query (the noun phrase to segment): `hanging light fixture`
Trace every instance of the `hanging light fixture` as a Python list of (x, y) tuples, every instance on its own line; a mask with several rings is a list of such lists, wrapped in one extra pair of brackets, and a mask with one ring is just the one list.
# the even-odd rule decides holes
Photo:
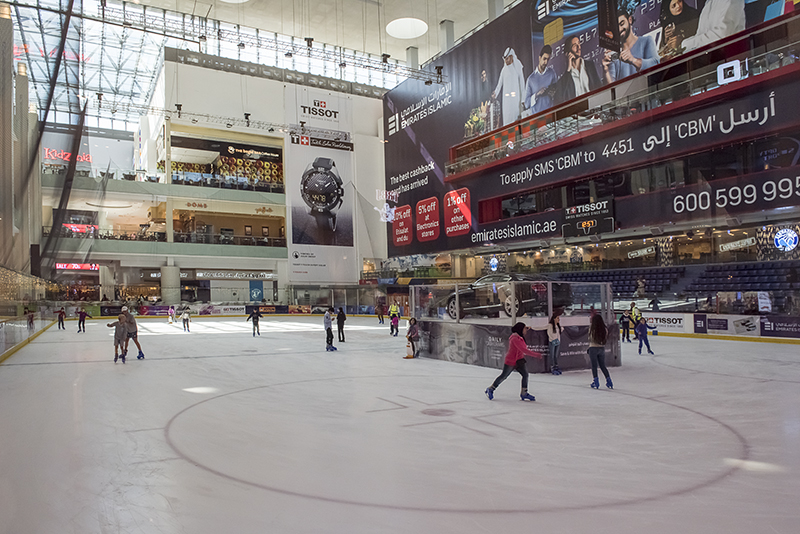
[(426, 22), (417, 18), (408, 17), (404, 17), (393, 20), (387, 24), (386, 29), (387, 34), (398, 39), (414, 39), (422, 36), (426, 34), (428, 30), (428, 26)]

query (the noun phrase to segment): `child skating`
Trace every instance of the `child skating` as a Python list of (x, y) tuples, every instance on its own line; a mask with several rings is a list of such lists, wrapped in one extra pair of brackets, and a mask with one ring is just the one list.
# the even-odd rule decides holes
[(127, 322), (124, 314), (120, 314), (118, 317), (118, 321), (112, 323), (108, 323), (107, 326), (111, 328), (115, 328), (114, 337), (114, 352), (115, 350), (114, 362), (117, 363), (120, 351), (123, 351), (121, 355), (122, 363), (125, 363), (126, 354), (124, 351), (124, 347), (127, 336)]
[(395, 337), (399, 336), (398, 335), (399, 329), (399, 316), (397, 315), (393, 315), (391, 316), (390, 325), (390, 335), (392, 335)]
[(520, 397), (522, 401), (535, 401), (535, 397), (528, 393), (528, 380), (529, 374), (526, 368), (526, 364), (525, 355), (541, 358), (542, 354), (528, 349), (527, 344), (524, 338), (525, 334), (529, 329), (524, 323), (518, 322), (512, 328), (512, 334), (509, 340), (509, 348), (505, 358), (503, 369), (501, 373), (495, 380), (491, 386), (485, 390), (485, 393), (490, 400), (493, 400), (495, 390), (515, 369), (522, 377)]
[(639, 350), (638, 352), (641, 356), (642, 350), (643, 343), (647, 348), (648, 354), (654, 355), (654, 353), (651, 349), (648, 338), (646, 321), (644, 317), (641, 317), (638, 322), (634, 329), (635, 332), (639, 340)]
[(257, 333), (260, 337), (259, 319), (263, 316), (258, 308), (255, 308), (249, 315), (246, 320), (246, 322), (252, 320), (253, 326), (253, 338)]

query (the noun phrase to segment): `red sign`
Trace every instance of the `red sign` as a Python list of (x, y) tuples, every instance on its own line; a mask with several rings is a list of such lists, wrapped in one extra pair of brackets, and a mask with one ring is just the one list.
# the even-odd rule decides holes
[(85, 270), (98, 271), (99, 269), (99, 264), (77, 263), (56, 263), (55, 265), (57, 270)]
[(411, 244), (413, 238), (412, 231), (412, 218), (410, 205), (406, 205), (402, 206), (398, 206), (395, 210), (394, 219), (392, 223), (392, 230), (394, 245), (397, 246), (402, 246)]
[(83, 224), (63, 223), (64, 227), (69, 229), (73, 232), (78, 233), (89, 233), (91, 232), (96, 233), (99, 229), (98, 225)]
[[(43, 158), (49, 160), (55, 160), (70, 161), (72, 154), (63, 150), (53, 149), (47, 148), (43, 148)], [(91, 155), (87, 153), (77, 155), (76, 161), (81, 162), (87, 162), (92, 163)]]
[(359, 285), (378, 285), (378, 280), (376, 279), (360, 279), (359, 281)]
[(447, 237), (457, 236), (465, 234), (469, 232), (471, 226), (470, 193), (467, 187), (453, 191), (449, 191), (444, 198), (444, 210), (445, 232)]
[(435, 197), (431, 197), (417, 203), (416, 212), (416, 233), (418, 241), (422, 242), (434, 240), (438, 239), (440, 232), (439, 200)]

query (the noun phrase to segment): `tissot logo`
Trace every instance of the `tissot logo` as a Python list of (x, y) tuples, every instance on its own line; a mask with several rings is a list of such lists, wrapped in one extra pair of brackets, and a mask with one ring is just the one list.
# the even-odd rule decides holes
[(314, 100), (312, 106), (308, 106), (302, 105), (300, 106), (302, 113), (313, 116), (337, 119), (339, 112), (331, 109), (328, 110), (326, 101)]
[(397, 113), (389, 117), (388, 122), (388, 133), (390, 136), (398, 132), (399, 115)]

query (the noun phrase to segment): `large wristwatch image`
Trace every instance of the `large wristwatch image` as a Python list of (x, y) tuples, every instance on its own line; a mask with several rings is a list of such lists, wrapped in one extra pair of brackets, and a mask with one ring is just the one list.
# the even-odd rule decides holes
[(316, 219), (320, 232), (320, 237), (332, 243), (333, 233), (336, 229), (336, 211), (342, 206), (344, 193), (343, 183), (333, 160), (329, 158), (318, 157), (306, 169), (301, 179), (301, 195), (304, 201), (310, 209), (310, 214)]

